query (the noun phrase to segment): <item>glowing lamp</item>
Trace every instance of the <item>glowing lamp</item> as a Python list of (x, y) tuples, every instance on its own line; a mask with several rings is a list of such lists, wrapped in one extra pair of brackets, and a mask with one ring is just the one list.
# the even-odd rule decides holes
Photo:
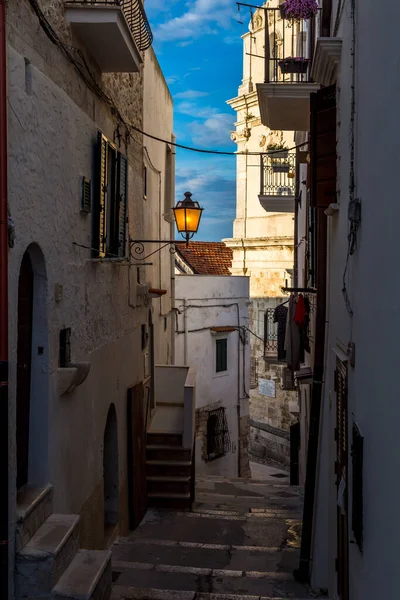
[(193, 201), (191, 198), (192, 194), (186, 191), (184, 200), (178, 202), (173, 210), (178, 231), (187, 242), (191, 239), (198, 230), (203, 209), (200, 206), (197, 201)]

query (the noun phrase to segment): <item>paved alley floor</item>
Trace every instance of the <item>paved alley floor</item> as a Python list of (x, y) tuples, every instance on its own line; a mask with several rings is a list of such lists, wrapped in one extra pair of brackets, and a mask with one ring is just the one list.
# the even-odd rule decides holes
[(196, 478), (196, 502), (191, 513), (150, 509), (141, 525), (127, 538), (120, 538), (113, 548), (113, 600), (127, 599), (144, 600), (262, 600), (290, 598), (309, 599), (317, 597), (305, 587), (295, 581), (292, 572), (298, 565), (302, 510), (302, 491), (298, 488), (290, 487), (287, 473), (271, 467), (253, 466), (253, 476), (262, 474), (262, 480), (225, 479), (217, 477)]

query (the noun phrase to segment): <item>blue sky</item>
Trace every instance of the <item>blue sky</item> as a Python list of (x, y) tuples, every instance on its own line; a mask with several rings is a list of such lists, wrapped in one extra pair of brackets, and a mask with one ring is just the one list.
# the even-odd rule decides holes
[[(235, 114), (225, 101), (235, 96), (242, 77), (242, 41), (240, 36), (245, 32), (244, 26), (237, 23), (238, 15), (235, 0), (194, 0), (187, 2), (180, 0), (146, 0), (145, 7), (154, 35), (154, 48), (174, 99), (174, 129), (178, 142), (195, 147), (235, 151), (237, 146), (230, 141), (230, 133), (234, 128)], [(183, 192), (189, 190), (205, 209), (196, 240), (218, 241), (222, 238), (232, 236), (232, 223), (235, 216), (236, 190), (235, 177), (236, 157), (207, 156), (178, 149), (176, 171), (176, 191), (178, 200), (183, 198)]]

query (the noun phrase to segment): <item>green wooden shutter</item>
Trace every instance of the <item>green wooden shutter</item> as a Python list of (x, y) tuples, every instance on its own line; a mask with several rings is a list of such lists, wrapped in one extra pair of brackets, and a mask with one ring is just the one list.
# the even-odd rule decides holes
[(227, 370), (227, 339), (217, 339), (216, 342), (216, 372), (222, 372)]
[(108, 160), (108, 142), (104, 135), (99, 130), (98, 134), (97, 151), (96, 161), (97, 175), (96, 196), (94, 200), (93, 237), (92, 242), (93, 252), (93, 256), (101, 258), (106, 256), (106, 217), (107, 195), (107, 182)]
[(120, 153), (118, 153), (117, 176), (117, 191), (118, 213), (118, 257), (126, 257), (126, 226), (127, 204), (128, 178), (128, 162), (126, 157)]

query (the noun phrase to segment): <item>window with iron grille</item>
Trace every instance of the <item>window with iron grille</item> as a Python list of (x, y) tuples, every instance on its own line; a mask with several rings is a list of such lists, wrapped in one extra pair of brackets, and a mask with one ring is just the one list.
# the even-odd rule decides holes
[(231, 446), (229, 433), (225, 411), (225, 408), (221, 407), (222, 408), (215, 409), (208, 412), (207, 421), (207, 445), (206, 460), (209, 461), (214, 460), (227, 454), (230, 450)]
[(92, 244), (94, 258), (117, 258), (126, 256), (126, 225), (127, 203), (128, 169), (127, 158), (117, 150), (115, 146), (99, 131), (98, 135), (96, 165), (97, 169), (96, 188), (93, 205), (93, 239)]
[(222, 339), (216, 339), (216, 373), (227, 371), (227, 339), (226, 338)]
[(357, 425), (353, 422), (352, 435), (352, 486), (352, 528), (356, 544), (362, 553), (363, 548), (363, 443), (364, 439), (361, 435)]
[(277, 359), (278, 355), (278, 335), (277, 330), (278, 324), (274, 322), (274, 316), (275, 308), (270, 308), (265, 311), (264, 317), (264, 358)]

